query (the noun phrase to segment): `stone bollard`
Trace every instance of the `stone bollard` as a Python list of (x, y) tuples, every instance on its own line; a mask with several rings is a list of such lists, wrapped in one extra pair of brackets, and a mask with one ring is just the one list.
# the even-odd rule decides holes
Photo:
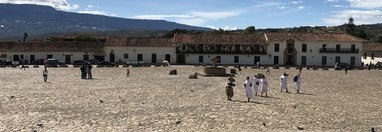
[(197, 73), (196, 73), (189, 75), (189, 79), (199, 79), (197, 77)]
[(174, 69), (172, 70), (171, 70), (169, 74), (172, 75), (177, 75), (177, 71), (178, 70)]

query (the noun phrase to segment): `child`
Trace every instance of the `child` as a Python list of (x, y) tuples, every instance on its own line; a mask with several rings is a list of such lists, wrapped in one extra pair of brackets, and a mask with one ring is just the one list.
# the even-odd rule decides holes
[(235, 79), (230, 76), (228, 79), (229, 82), (227, 83), (226, 88), (226, 94), (228, 98), (227, 99), (228, 101), (232, 101), (232, 98), (234, 95), (233, 87), (236, 85), (232, 82), (235, 82)]
[(44, 82), (47, 82), (48, 72), (46, 66), (44, 70), (43, 69), (43, 74)]

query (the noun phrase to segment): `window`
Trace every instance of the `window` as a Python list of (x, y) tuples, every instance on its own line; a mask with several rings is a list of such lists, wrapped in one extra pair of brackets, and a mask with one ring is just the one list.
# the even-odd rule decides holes
[(336, 47), (336, 51), (340, 51), (341, 49), (341, 48), (340, 44), (337, 44)]
[(301, 65), (306, 65), (306, 56), (301, 56)]
[(274, 65), (278, 65), (279, 63), (279, 56), (274, 56)]
[(129, 58), (129, 54), (124, 54), (124, 58), (127, 59)]
[(203, 63), (204, 61), (204, 56), (199, 56), (199, 63)]
[(326, 46), (328, 45), (324, 44), (322, 46), (322, 51), (326, 51)]
[(234, 63), (239, 63), (239, 56), (234, 56)]
[(307, 44), (302, 44), (302, 52), (307, 52)]
[(340, 56), (336, 56), (335, 58), (335, 62), (338, 63), (342, 60), (341, 59)]
[(367, 53), (364, 53), (363, 59), (367, 59)]
[(221, 56), (217, 56), (217, 60), (218, 58), (217, 63), (221, 63)]
[(0, 58), (7, 58), (7, 54), (2, 54), (1, 53)]
[(351, 51), (355, 51), (355, 45), (353, 43), (351, 46)]
[(139, 61), (143, 61), (143, 54), (138, 54), (137, 57), (138, 62)]
[(355, 63), (355, 57), (353, 55), (350, 59), (350, 65), (353, 65), (354, 67)]
[(275, 45), (274, 49), (274, 52), (279, 52), (279, 44), (275, 44), (274, 47)]
[(53, 58), (53, 55), (49, 54), (47, 55), (47, 59)]
[(371, 59), (374, 60), (374, 53), (371, 53)]
[(323, 66), (327, 64), (327, 56), (322, 56), (322, 63), (321, 63)]
[(294, 49), (294, 44), (288, 44), (288, 53), (293, 53)]

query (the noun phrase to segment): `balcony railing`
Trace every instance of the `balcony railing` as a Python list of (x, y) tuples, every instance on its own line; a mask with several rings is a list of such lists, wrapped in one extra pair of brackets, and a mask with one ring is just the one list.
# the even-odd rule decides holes
[(179, 53), (196, 54), (249, 54), (262, 55), (266, 55), (267, 53), (267, 51), (265, 50), (242, 50), (226, 51), (211, 50), (209, 51), (203, 50), (197, 51), (199, 50), (178, 50), (177, 48), (176, 52)]
[(339, 50), (335, 48), (320, 48), (320, 53), (359, 53), (359, 49), (344, 48), (339, 49)]

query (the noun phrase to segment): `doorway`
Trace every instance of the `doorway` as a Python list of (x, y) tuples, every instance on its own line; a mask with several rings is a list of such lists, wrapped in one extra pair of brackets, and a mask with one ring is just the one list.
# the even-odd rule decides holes
[(185, 64), (185, 55), (183, 54), (178, 54), (177, 57), (177, 64)]
[(156, 54), (152, 54), (152, 62), (150, 63), (157, 63), (157, 55)]
[(71, 64), (71, 55), (65, 55), (65, 63), (67, 64)]

